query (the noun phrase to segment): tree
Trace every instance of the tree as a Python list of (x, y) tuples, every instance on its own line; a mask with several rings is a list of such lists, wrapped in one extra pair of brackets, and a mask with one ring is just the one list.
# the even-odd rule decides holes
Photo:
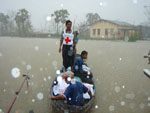
[(25, 9), (20, 9), (17, 13), (15, 17), (16, 25), (17, 23), (18, 31), (20, 36), (27, 36), (28, 33), (32, 32), (32, 26), (30, 21), (30, 17), (27, 10)]
[(0, 35), (7, 35), (8, 33), (8, 28), (9, 16), (4, 14), (5, 13), (0, 13)]
[(89, 25), (94, 23), (100, 20), (101, 19), (99, 15), (100, 14), (94, 13), (90, 13), (86, 14), (87, 23), (89, 24)]
[(148, 20), (147, 25), (150, 26), (150, 6), (144, 6), (145, 10), (145, 16), (146, 16)]
[(67, 10), (65, 9), (60, 9), (62, 10), (57, 10), (53, 12), (55, 13), (51, 14), (52, 18), (53, 16), (56, 24), (57, 34), (59, 33), (58, 29), (59, 25), (60, 22), (62, 25), (62, 29), (64, 24), (65, 23), (67, 18), (68, 18), (69, 14)]

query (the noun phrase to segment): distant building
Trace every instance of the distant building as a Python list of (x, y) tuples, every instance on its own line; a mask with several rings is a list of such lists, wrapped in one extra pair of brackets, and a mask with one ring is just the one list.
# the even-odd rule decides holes
[(124, 39), (125, 37), (129, 37), (133, 34), (137, 33), (138, 31), (137, 27), (135, 27), (135, 26), (125, 22), (117, 21), (107, 20), (101, 19), (101, 20), (95, 23), (90, 25), (90, 37), (93, 38), (109, 39)]

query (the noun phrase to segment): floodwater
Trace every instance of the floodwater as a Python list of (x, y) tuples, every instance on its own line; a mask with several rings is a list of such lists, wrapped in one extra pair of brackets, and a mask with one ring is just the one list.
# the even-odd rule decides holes
[[(83, 50), (87, 50), (89, 54), (88, 55), (88, 60), (87, 62), (93, 73), (96, 86), (96, 97), (95, 102), (91, 110), (91, 113), (150, 113), (150, 79), (143, 73), (143, 69), (147, 68), (150, 69), (150, 65), (147, 64), (148, 60), (142, 57), (147, 54), (150, 48), (150, 42), (144, 41), (131, 42), (115, 41), (109, 41), (87, 40), (80, 40), (77, 46), (77, 50), (79, 54)], [(52, 113), (52, 109), (50, 103), (49, 95), (50, 87), (55, 76), (55, 70), (62, 68), (62, 58), (60, 53), (58, 53), (59, 39), (55, 39), (29, 38), (1, 37), (0, 40), (0, 113), (7, 113), (8, 108), (12, 101), (15, 96), (15, 93), (19, 88), (24, 79), (21, 75), (29, 72), (30, 74), (29, 87), (25, 84), (18, 97), (16, 102), (13, 107), (11, 113), (29, 113), (30, 110), (32, 110), (36, 113)]]

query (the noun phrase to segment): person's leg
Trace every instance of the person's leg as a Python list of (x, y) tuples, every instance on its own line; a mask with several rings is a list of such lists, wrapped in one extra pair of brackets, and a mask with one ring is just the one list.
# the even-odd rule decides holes
[(63, 58), (63, 65), (65, 69), (65, 73), (67, 70), (67, 57), (66, 59), (67, 55), (67, 46), (63, 46), (62, 54)]

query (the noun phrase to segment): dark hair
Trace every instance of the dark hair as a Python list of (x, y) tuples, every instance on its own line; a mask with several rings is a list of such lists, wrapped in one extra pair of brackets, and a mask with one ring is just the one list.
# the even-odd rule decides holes
[(68, 20), (66, 22), (66, 27), (68, 23), (71, 23), (72, 25), (72, 21)]
[(84, 50), (84, 51), (81, 52), (81, 56), (86, 54), (87, 56), (88, 52)]

